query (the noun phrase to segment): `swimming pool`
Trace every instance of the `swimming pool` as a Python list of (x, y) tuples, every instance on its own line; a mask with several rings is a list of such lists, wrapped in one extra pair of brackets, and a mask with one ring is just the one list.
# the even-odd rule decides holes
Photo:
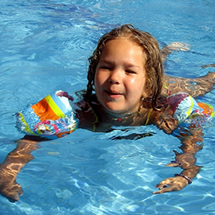
[[(165, 64), (166, 73), (171, 75), (187, 77), (197, 77), (215, 69), (211, 68), (201, 68), (202, 65), (214, 63), (215, 45), (214, 0), (178, 0), (174, 1), (166, 0), (161, 1), (157, 0), (134, 1), (126, 0), (78, 0), (74, 1), (40, 0), (1, 0), (0, 5), (0, 36), (1, 40), (0, 59), (0, 97), (1, 101), (0, 114), (1, 119), (0, 130), (0, 163), (4, 160), (7, 154), (15, 148), (14, 140), (23, 137), (15, 128), (15, 118), (13, 114), (56, 90), (61, 89), (73, 93), (78, 90), (85, 88), (86, 83), (87, 59), (93, 51), (100, 36), (114, 27), (124, 23), (131, 23), (136, 27), (149, 32), (159, 41), (161, 46), (176, 41), (182, 41), (191, 45), (190, 51), (173, 53)], [(110, 133), (94, 133), (79, 129), (69, 136), (62, 139), (41, 143), (40, 148), (32, 153), (35, 159), (25, 166), (18, 175), (17, 180), (24, 190), (24, 194), (17, 203), (11, 203), (0, 195), (0, 214), (28, 214), (32, 215), (61, 214), (85, 214), (89, 215), (118, 214), (211, 214), (215, 212), (215, 183), (214, 167), (215, 161), (214, 150), (214, 121), (204, 129), (204, 149), (197, 154), (197, 164), (204, 166), (192, 184), (181, 191), (158, 195), (152, 195), (158, 182), (179, 172), (179, 169), (165, 167), (174, 157), (172, 150), (177, 150), (180, 145), (180, 141), (174, 137), (163, 133), (153, 126), (114, 131)], [(144, 138), (135, 140), (112, 138), (142, 132), (154, 134)], [(198, 99), (215, 105), (214, 98), (214, 90), (203, 97)]]

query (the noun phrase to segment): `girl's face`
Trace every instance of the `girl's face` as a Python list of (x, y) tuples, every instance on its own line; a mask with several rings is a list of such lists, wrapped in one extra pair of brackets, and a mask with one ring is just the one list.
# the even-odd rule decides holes
[(115, 116), (119, 117), (139, 110), (141, 98), (148, 96), (145, 89), (146, 80), (145, 61), (146, 58), (140, 46), (126, 38), (119, 38), (107, 42), (104, 48), (102, 53), (98, 64), (96, 70), (95, 78), (94, 82), (96, 94), (99, 101), (106, 111)]

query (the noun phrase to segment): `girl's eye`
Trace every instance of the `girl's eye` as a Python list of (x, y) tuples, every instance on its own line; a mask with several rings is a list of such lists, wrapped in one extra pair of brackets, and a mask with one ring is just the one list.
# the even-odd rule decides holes
[(111, 70), (111, 68), (107, 66), (101, 66), (100, 68), (104, 70)]
[(126, 73), (131, 74), (136, 74), (136, 72), (131, 70), (126, 70)]

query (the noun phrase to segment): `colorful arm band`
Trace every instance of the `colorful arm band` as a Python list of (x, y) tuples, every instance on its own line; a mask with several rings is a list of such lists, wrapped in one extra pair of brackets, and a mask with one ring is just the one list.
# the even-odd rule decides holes
[(71, 133), (77, 128), (78, 122), (74, 116), (74, 106), (70, 100), (67, 97), (55, 95), (62, 91), (58, 91), (54, 94), (47, 96), (37, 103), (31, 106), (23, 111), (16, 114), (17, 120), (16, 126), (19, 130), (25, 134), (30, 135), (40, 136), (45, 138), (52, 139), (62, 137)]

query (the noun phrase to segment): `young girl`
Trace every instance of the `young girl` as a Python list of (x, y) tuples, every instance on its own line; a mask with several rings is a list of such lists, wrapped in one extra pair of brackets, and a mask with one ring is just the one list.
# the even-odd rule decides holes
[[(23, 166), (34, 157), (29, 153), (38, 148), (37, 143), (46, 139), (50, 139), (58, 137), (62, 137), (74, 131), (77, 127), (95, 131), (105, 132), (113, 130), (115, 126), (139, 126), (153, 124), (167, 133), (170, 134), (177, 128), (179, 123), (189, 123), (187, 128), (185, 127), (178, 132), (178, 136), (182, 142), (182, 155), (175, 152), (176, 156), (176, 160), (167, 166), (178, 166), (183, 169), (182, 173), (176, 175), (163, 181), (157, 186), (160, 190), (154, 193), (161, 193), (176, 190), (180, 190), (189, 184), (199, 171), (200, 167), (196, 166), (194, 155), (201, 147), (196, 144), (200, 137), (201, 133), (199, 122), (205, 121), (212, 112), (212, 108), (205, 104), (198, 105), (192, 97), (185, 93), (181, 93), (167, 97), (165, 96), (171, 93), (170, 85), (171, 77), (164, 76), (162, 63), (162, 59), (157, 41), (148, 33), (140, 31), (129, 25), (123, 25), (104, 35), (99, 41), (96, 49), (93, 54), (89, 59), (88, 81), (87, 90), (83, 95), (83, 99), (75, 104), (72, 103), (73, 98), (65, 92), (59, 91), (52, 95), (47, 96), (42, 100), (24, 111), (17, 114), (17, 127), (27, 135), (23, 139), (19, 140), (16, 149), (9, 153), (5, 160), (1, 165), (0, 174), (0, 192), (11, 201), (17, 201), (22, 193), (21, 186), (16, 183), (16, 176)], [(201, 83), (205, 81), (209, 76), (206, 76), (195, 80), (200, 82), (199, 86), (201, 89)], [(167, 48), (162, 51), (164, 56), (172, 51)], [(210, 85), (204, 88), (206, 93), (211, 89)], [(175, 88), (171, 91), (176, 92), (182, 89)], [(184, 83), (184, 79), (178, 79)]]

